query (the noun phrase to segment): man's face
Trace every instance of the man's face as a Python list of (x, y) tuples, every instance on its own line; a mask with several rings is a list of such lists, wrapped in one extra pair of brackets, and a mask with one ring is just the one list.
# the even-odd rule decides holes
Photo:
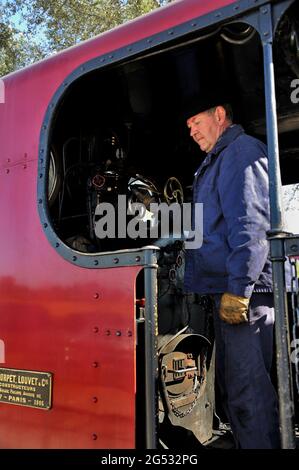
[(217, 110), (205, 111), (191, 117), (187, 121), (187, 125), (190, 130), (190, 135), (199, 146), (200, 146), (201, 150), (207, 153), (211, 151), (213, 148), (222, 132), (222, 127), (219, 118), (218, 114)]

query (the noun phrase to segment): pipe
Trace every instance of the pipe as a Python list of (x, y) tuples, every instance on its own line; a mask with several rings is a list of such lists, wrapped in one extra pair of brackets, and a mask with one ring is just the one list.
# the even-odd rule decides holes
[(157, 342), (158, 329), (157, 306), (157, 268), (155, 250), (148, 250), (149, 258), (149, 264), (144, 267), (145, 297), (146, 301), (145, 306), (145, 402), (146, 424), (146, 449), (157, 449), (157, 442), (158, 394), (158, 365)]
[(283, 449), (295, 449), (294, 423), (294, 409), (290, 360), (290, 352), (288, 318), (288, 312), (284, 268), (285, 256), (284, 243), (285, 233), (283, 229), (283, 212), (281, 190), (281, 180), (279, 160), (278, 133), (276, 110), (275, 84), (273, 58), (272, 42), (263, 42), (265, 94), (267, 125), (267, 135), (269, 166), (269, 181), (270, 211), (271, 229), (268, 233), (268, 238), (270, 241), (270, 249), (272, 265), (273, 287), (275, 314), (276, 360), (278, 383), (279, 407), (281, 439), (281, 445)]

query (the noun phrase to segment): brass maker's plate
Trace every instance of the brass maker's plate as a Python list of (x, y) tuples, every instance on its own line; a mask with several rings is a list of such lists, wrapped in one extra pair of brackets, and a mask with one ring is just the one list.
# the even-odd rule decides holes
[(52, 374), (45, 372), (23, 370), (0, 368), (0, 402), (5, 403), (36, 408), (43, 409), (51, 409), (52, 380)]

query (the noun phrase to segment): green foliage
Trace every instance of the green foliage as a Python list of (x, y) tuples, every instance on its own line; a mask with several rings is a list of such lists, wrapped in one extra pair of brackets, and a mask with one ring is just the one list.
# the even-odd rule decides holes
[(35, 42), (32, 38), (28, 37), (25, 32), (18, 29), (11, 20), (10, 11), (5, 8), (6, 4), (3, 3), (0, 7), (0, 77), (42, 58), (45, 54), (41, 46)]
[(10, 26), (4, 14), (3, 7), (4, 6), (0, 6), (0, 77), (16, 67), (17, 57), (16, 50), (17, 48), (14, 39), (14, 31)]
[(100, 33), (170, 2), (172, 0), (2, 0), (2, 6), (0, 12), (0, 50), (1, 54), (0, 67), (0, 74), (10, 71), (56, 52), (90, 38)]

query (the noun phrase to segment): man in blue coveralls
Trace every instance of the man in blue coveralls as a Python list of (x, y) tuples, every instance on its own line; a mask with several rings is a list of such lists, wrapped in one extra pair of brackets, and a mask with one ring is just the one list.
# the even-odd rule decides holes
[(185, 291), (211, 295), (213, 299), (216, 346), (216, 374), (223, 401), (237, 446), (244, 449), (261, 448), (280, 448), (277, 396), (270, 377), (272, 359), (274, 315), (271, 265), (266, 231), (270, 228), (269, 191), (267, 149), (262, 142), (246, 134), (241, 126), (232, 123), (232, 113), (230, 105), (215, 103), (214, 107), (194, 102), (188, 113), (187, 125), (194, 140), (207, 155), (196, 172), (193, 188), (193, 202), (203, 203), (203, 243), (200, 248), (186, 251)]

